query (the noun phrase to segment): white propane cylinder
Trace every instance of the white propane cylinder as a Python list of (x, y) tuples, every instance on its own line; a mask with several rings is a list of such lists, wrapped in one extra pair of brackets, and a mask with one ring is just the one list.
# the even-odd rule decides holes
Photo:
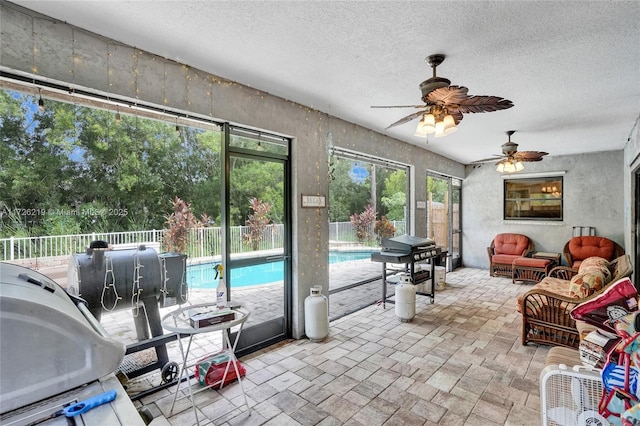
[(310, 295), (305, 298), (304, 306), (305, 310), (305, 335), (313, 342), (320, 342), (329, 335), (328, 300), (322, 293), (322, 286), (318, 285), (310, 288)]
[(400, 276), (399, 282), (396, 284), (395, 293), (395, 315), (399, 318), (401, 322), (410, 322), (414, 318), (416, 309), (416, 291), (410, 276), (406, 274)]

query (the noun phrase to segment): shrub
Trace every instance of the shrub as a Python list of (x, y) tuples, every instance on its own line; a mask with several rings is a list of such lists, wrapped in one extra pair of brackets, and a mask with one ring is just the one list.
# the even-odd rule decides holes
[(356, 233), (356, 237), (360, 243), (361, 242), (372, 240), (372, 236), (370, 232), (371, 225), (375, 222), (376, 213), (369, 203), (362, 213), (355, 213), (350, 216), (350, 221)]
[(189, 233), (190, 229), (204, 226), (208, 220), (207, 216), (203, 215), (202, 220), (198, 220), (191, 211), (191, 204), (177, 197), (171, 202), (173, 211), (170, 215), (165, 218), (169, 229), (165, 231), (164, 240), (164, 244), (167, 251), (181, 253), (186, 253), (189, 240)]
[(374, 228), (374, 232), (376, 235), (378, 240), (381, 240), (383, 238), (390, 238), (394, 236), (396, 230), (393, 224), (388, 221), (387, 217), (383, 215), (380, 220), (376, 221)]
[(269, 203), (260, 200), (255, 197), (249, 200), (252, 209), (254, 213), (248, 215), (248, 218), (245, 223), (249, 230), (243, 237), (252, 247), (254, 251), (258, 250), (258, 245), (263, 236), (264, 231), (268, 225), (270, 221), (268, 217), (271, 207)]

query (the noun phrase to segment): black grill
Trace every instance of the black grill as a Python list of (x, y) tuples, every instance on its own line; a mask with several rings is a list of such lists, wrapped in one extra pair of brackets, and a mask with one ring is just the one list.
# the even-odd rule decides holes
[[(417, 292), (417, 294), (429, 296), (431, 299), (431, 303), (434, 303), (434, 292), (435, 284), (433, 280), (435, 268), (435, 264), (439, 262), (441, 254), (443, 253), (441, 248), (436, 246), (434, 241), (430, 239), (407, 235), (381, 240), (382, 249), (381, 252), (371, 254), (371, 261), (382, 262), (382, 302), (384, 307), (387, 300), (387, 284), (394, 284), (396, 282), (387, 278), (402, 272), (410, 274), (413, 284), (420, 284), (431, 279), (431, 288), (430, 292)], [(416, 268), (416, 263), (429, 261), (430, 266), (428, 269)]]

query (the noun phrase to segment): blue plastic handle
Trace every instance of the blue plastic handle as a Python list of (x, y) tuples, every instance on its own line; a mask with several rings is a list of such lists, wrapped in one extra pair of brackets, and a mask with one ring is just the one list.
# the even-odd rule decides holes
[(114, 389), (110, 391), (106, 392), (76, 403), (64, 408), (63, 410), (65, 417), (72, 417), (77, 415), (82, 414), (98, 406), (112, 401), (117, 397), (117, 393)]

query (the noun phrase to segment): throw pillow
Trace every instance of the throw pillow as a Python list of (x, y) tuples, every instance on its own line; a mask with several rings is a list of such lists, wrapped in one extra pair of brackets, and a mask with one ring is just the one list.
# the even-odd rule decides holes
[(571, 279), (570, 288), (570, 296), (576, 298), (583, 298), (589, 296), (603, 288), (603, 286), (611, 280), (610, 264), (606, 259), (599, 257), (589, 257), (582, 262), (576, 275)]
[(584, 298), (593, 294), (603, 288), (604, 284), (607, 282), (604, 274), (601, 269), (593, 268), (587, 270), (572, 277), (570, 284), (570, 297), (575, 298)]
[(611, 280), (610, 262), (603, 258), (594, 256), (595, 257), (590, 257), (582, 261), (579, 267), (578, 273), (582, 273), (589, 269), (595, 268), (600, 269), (608, 280)]

